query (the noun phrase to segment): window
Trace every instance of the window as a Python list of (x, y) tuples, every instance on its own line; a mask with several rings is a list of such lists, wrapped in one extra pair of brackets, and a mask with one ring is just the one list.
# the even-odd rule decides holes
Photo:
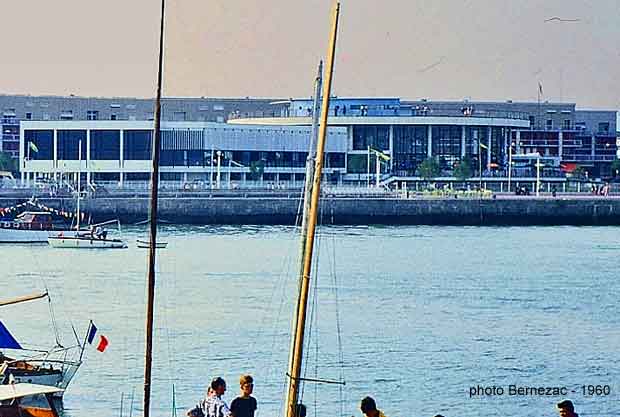
[(563, 123), (563, 130), (570, 130), (571, 128), (571, 120), (569, 119), (565, 119)]
[(176, 111), (173, 113), (173, 121), (185, 121), (186, 119), (186, 112)]
[(389, 126), (371, 126), (358, 125), (353, 127), (353, 150), (366, 150), (369, 146), (381, 151), (389, 149)]
[(60, 120), (73, 120), (73, 111), (71, 110), (63, 110), (60, 115)]
[(111, 114), (110, 116), (110, 120), (117, 120), (117, 115), (115, 114)]
[(222, 116), (217, 116), (216, 119), (217, 122), (220, 123), (224, 123), (224, 117)]
[(95, 160), (120, 160), (120, 130), (91, 130), (90, 149), (90, 159)]
[(60, 160), (76, 160), (80, 159), (79, 152), (81, 142), (81, 159), (86, 160), (86, 130), (57, 130), (57, 158)]
[(88, 110), (87, 113), (87, 120), (98, 120), (99, 118), (99, 111), (93, 110)]
[(533, 116), (529, 116), (530, 128), (533, 129), (535, 128), (535, 117)]
[(25, 117), (26, 120), (32, 120), (33, 114), (32, 112), (26, 112)]
[[(31, 159), (38, 160), (53, 160), (53, 130), (24, 130), (24, 154)], [(29, 144), (33, 143), (37, 150), (36, 153)]]
[(110, 104), (110, 107), (113, 108), (119, 108), (122, 106), (119, 104)]
[(547, 119), (546, 124), (546, 129), (549, 130), (553, 129), (553, 120), (551, 119)]
[(222, 111), (224, 110), (224, 106), (222, 105), (214, 105), (213, 108), (214, 111)]
[(151, 160), (151, 152), (152, 130), (126, 130), (124, 133), (124, 147), (123, 151), (125, 160)]
[(608, 122), (602, 122), (598, 123), (598, 132), (603, 133), (608, 133), (610, 128), (610, 123)]

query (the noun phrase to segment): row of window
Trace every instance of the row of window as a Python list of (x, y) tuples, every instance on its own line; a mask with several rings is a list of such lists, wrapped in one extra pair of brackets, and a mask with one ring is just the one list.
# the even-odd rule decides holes
[[(250, 166), (252, 163), (262, 161), (265, 167), (305, 167), (307, 152), (271, 151), (244, 151), (220, 151), (220, 164)], [(90, 145), (90, 160), (120, 160), (120, 130), (91, 130)], [(162, 149), (160, 156), (161, 166), (200, 166), (204, 167), (216, 164), (216, 155), (210, 150), (170, 150)], [(125, 130), (123, 137), (123, 160), (150, 160), (152, 156), (152, 130)], [(57, 159), (62, 160), (80, 160), (79, 151), (81, 147), (81, 159), (87, 159), (86, 150), (86, 130), (57, 130)], [(27, 158), (37, 160), (53, 160), (53, 130), (25, 130), (24, 152)], [(344, 168), (344, 153), (328, 153), (326, 159), (326, 166), (334, 168)], [(212, 162), (212, 154), (215, 158)]]

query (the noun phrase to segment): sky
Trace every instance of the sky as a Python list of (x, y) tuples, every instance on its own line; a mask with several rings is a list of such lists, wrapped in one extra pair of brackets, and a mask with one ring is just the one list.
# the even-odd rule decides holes
[[(573, 102), (583, 109), (620, 109), (620, 0), (415, 0), (342, 0), (333, 89), (333, 94), (343, 97), (399, 97), (407, 99), (455, 100), (536, 101), (539, 82), (543, 89), (543, 100)], [(317, 65), (327, 52), (331, 0), (167, 0), (164, 85), (164, 96), (255, 97), (310, 97)], [(36, 0), (11, 3), (4, 7), (0, 35), (4, 41), (3, 58), (0, 67), (0, 93), (8, 94), (154, 97), (155, 92), (160, 0)]]

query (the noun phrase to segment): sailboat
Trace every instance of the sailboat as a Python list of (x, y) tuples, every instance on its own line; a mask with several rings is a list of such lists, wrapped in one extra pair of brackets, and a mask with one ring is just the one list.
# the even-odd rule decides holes
[[(11, 220), (4, 220), (0, 221), (0, 243), (48, 243), (48, 237), (60, 234), (67, 236), (73, 236), (78, 233), (63, 225), (56, 224), (55, 220), (51, 212), (36, 210), (37, 209), (24, 211)], [(22, 204), (32, 206), (36, 209), (36, 204), (31, 200)]]
[[(78, 172), (77, 181), (76, 227), (76, 232), (71, 234), (59, 233), (50, 236), (46, 239), (50, 245), (55, 248), (94, 249), (123, 249), (128, 247), (127, 243), (121, 238), (108, 238), (108, 231), (103, 227), (110, 224), (116, 224), (119, 235), (121, 231), (120, 221), (114, 220), (92, 225), (90, 225), (88, 231), (80, 231), (80, 226), (81, 214), (80, 210), (81, 194), (81, 172)], [(81, 167), (82, 144), (80, 140), (78, 147), (79, 161), (79, 166)]]
[[(51, 394), (57, 398), (61, 398), (65, 390), (81, 365), (85, 344), (80, 342), (76, 337), (76, 344), (68, 347), (62, 346), (55, 325), (53, 326), (57, 343), (51, 349), (26, 349), (14, 338), (4, 324), (0, 321), (0, 349), (9, 350), (14, 353), (9, 357), (0, 351), (0, 385), (23, 383), (31, 383), (59, 388)], [(0, 301), (0, 307), (18, 304), (36, 300), (45, 299), (49, 300), (48, 291)]]

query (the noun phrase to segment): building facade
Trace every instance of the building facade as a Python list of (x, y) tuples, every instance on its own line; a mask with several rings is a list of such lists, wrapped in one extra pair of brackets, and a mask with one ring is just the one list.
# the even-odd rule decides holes
[[(310, 143), (311, 129), (307, 127), (255, 126), (248, 127), (209, 122), (162, 122), (162, 131), (160, 157), (161, 182), (191, 182), (216, 188), (235, 187), (251, 182), (265, 184), (293, 183), (303, 181)], [(23, 181), (33, 182), (41, 178), (73, 182), (80, 173), (86, 184), (111, 183), (122, 185), (127, 183), (148, 182), (151, 170), (153, 122), (147, 121), (30, 121), (21, 123), (20, 148), (20, 164)], [(325, 173), (333, 181), (337, 181), (345, 172), (346, 144), (346, 129), (333, 127), (328, 130)]]
[[(542, 176), (562, 178), (578, 169), (591, 178), (619, 176), (612, 169), (612, 162), (618, 158), (616, 111), (578, 110), (575, 103), (541, 103), (404, 100), (396, 98), (335, 98), (331, 100), (329, 112), (330, 135), (327, 152), (328, 179), (333, 182), (358, 182), (379, 177), (381, 181), (417, 179), (421, 163), (430, 158), (438, 162), (442, 177), (452, 177), (458, 164), (469, 164), (474, 176), (498, 178), (507, 176), (509, 165), (513, 176), (533, 177), (537, 161), (543, 160)], [(214, 182), (213, 175), (226, 176), (228, 183), (301, 181), (309, 144), (312, 99), (279, 100), (261, 99), (165, 99), (163, 107), (162, 180)], [(152, 121), (152, 101), (143, 99), (94, 99), (71, 97), (30, 97), (0, 96), (4, 101), (4, 148), (19, 155), (23, 178), (74, 174), (79, 170), (92, 181), (144, 181), (148, 178)], [(77, 162), (79, 142), (83, 152), (81, 165)], [(42, 111), (53, 106), (55, 113)]]
[[(0, 150), (8, 153), (16, 159), (19, 154), (19, 127), (21, 121), (57, 121), (86, 120), (95, 121), (99, 120), (120, 121), (148, 121), (153, 119), (154, 100), (139, 98), (107, 98), (67, 96), (46, 96), (0, 95), (0, 111), (2, 111), (2, 137), (0, 141)], [(194, 121), (224, 123), (230, 118), (239, 117), (279, 116), (282, 106), (272, 104), (275, 99), (265, 99), (249, 98), (162, 98), (162, 121)]]

